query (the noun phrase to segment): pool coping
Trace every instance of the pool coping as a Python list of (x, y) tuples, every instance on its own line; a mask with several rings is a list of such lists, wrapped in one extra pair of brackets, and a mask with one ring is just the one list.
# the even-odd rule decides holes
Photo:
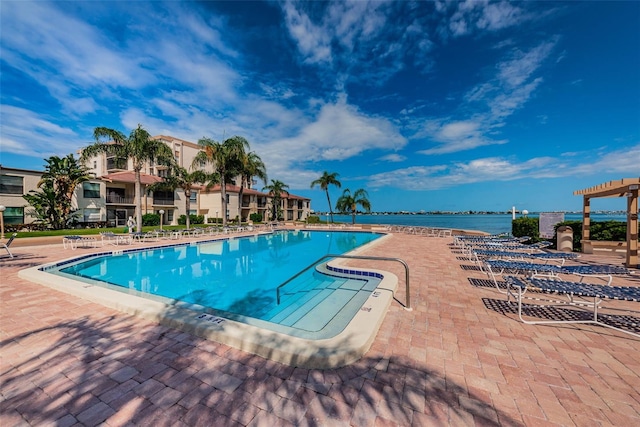
[[(193, 310), (177, 305), (168, 304), (51, 274), (45, 271), (48, 266), (57, 265), (79, 258), (73, 257), (58, 262), (32, 267), (19, 271), (19, 277), (97, 304), (181, 330), (203, 338), (222, 343), (243, 351), (295, 367), (321, 369), (337, 368), (357, 361), (369, 350), (392, 302), (399, 278), (394, 274), (384, 270), (348, 267), (351, 270), (365, 271), (382, 275), (382, 280), (342, 332), (331, 338), (315, 340), (296, 337), (229, 319)], [(384, 235), (379, 238), (347, 254), (358, 254), (391, 236)], [(344, 259), (331, 261), (329, 265), (344, 265)]]

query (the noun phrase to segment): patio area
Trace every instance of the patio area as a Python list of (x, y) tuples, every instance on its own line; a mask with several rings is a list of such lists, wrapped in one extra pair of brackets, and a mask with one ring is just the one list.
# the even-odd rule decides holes
[[(17, 277), (20, 269), (104, 249), (79, 247), (71, 253), (61, 243), (11, 248), (16, 258), (0, 260), (0, 426), (46, 425), (263, 426), (533, 426), (640, 425), (640, 339), (610, 329), (587, 325), (542, 326), (521, 324), (512, 305), (488, 283), (487, 277), (451, 245), (454, 239), (398, 234), (365, 252), (369, 255), (401, 258), (410, 265), (412, 311), (404, 310), (404, 270), (396, 263), (374, 265), (399, 276), (398, 293), (371, 348), (361, 360), (349, 366), (327, 370), (293, 368), (34, 284)], [(583, 262), (623, 264), (625, 258), (582, 255)], [(640, 272), (632, 276), (614, 278), (615, 285), (640, 286)], [(351, 261), (351, 265), (373, 266), (370, 261)]]

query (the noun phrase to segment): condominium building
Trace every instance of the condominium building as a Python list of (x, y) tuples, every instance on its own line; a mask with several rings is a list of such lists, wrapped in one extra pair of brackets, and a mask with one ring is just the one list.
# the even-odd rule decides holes
[[(73, 207), (78, 210), (78, 221), (84, 225), (124, 226), (129, 216), (135, 217), (135, 176), (131, 160), (122, 160), (102, 154), (88, 160), (86, 164), (93, 178), (77, 188), (73, 201)], [(222, 218), (226, 214), (227, 219), (247, 221), (253, 213), (259, 214), (266, 220), (272, 216), (272, 197), (254, 188), (256, 181), (249, 182), (242, 192), (242, 200), (240, 200), (240, 178), (226, 185), (227, 213), (223, 212), (220, 185), (211, 187), (197, 186), (191, 191), (188, 214), (204, 215), (206, 221), (210, 218)], [(186, 197), (182, 188), (171, 191), (149, 191), (147, 187), (160, 181), (169, 174), (166, 166), (148, 163), (141, 170), (142, 197), (141, 204), (142, 215), (149, 213), (161, 214), (164, 225), (177, 224), (179, 216), (187, 214)], [(43, 172), (0, 167), (0, 204), (6, 207), (4, 218), (7, 224), (29, 224), (37, 218), (29, 215), (28, 202), (21, 196), (36, 188)], [(170, 136), (161, 135), (154, 137), (170, 147), (179, 166), (192, 171), (191, 165), (200, 148), (197, 144)], [(279, 209), (283, 219), (288, 221), (305, 220), (310, 212), (310, 199), (290, 194), (282, 193)], [(203, 168), (210, 173), (213, 169), (210, 164)]]
[(32, 215), (27, 202), (22, 196), (33, 190), (37, 190), (37, 185), (41, 178), (44, 171), (39, 171), (14, 168), (10, 168), (0, 165), (0, 205), (5, 207), (3, 214), (4, 224), (28, 224), (35, 221), (36, 217)]

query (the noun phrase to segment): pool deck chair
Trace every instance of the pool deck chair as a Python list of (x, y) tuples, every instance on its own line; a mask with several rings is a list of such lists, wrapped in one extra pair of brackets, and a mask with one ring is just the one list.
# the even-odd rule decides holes
[(552, 252), (545, 252), (535, 253), (511, 251), (477, 249), (472, 251), (472, 258), (474, 258), (479, 267), (482, 269), (483, 260), (490, 259), (516, 260), (525, 261), (527, 260), (545, 263), (553, 262), (562, 266), (567, 259), (576, 259), (580, 256), (574, 253)]
[(95, 237), (90, 237), (75, 235), (68, 235), (63, 237), (63, 246), (65, 249), (69, 247), (73, 250), (77, 249), (79, 246), (88, 247), (96, 247), (96, 243), (97, 241)]
[(490, 259), (485, 261), (485, 265), (487, 268), (487, 273), (494, 282), (497, 289), (504, 293), (498, 285), (496, 276), (503, 276), (505, 273), (535, 277), (559, 278), (560, 274), (580, 276), (580, 283), (586, 278), (596, 278), (605, 280), (609, 286), (613, 279), (613, 275), (624, 275), (631, 274), (631, 271), (623, 267), (607, 265), (579, 265), (563, 266), (516, 261), (507, 261)]
[(5, 249), (10, 257), (10, 258), (14, 258), (14, 257), (9, 248), (14, 239), (16, 238), (17, 234), (18, 233), (13, 233), (9, 239), (6, 243), (0, 243), (0, 249)]
[[(640, 302), (640, 287), (633, 287), (611, 286), (577, 282), (572, 282), (552, 279), (528, 278), (509, 276), (504, 276), (509, 288), (514, 290), (509, 292), (509, 296), (513, 296), (518, 304), (518, 316), (523, 323), (530, 324), (596, 324), (623, 332), (640, 338), (640, 334), (635, 332), (617, 327), (602, 321), (602, 317), (607, 318), (606, 314), (599, 313), (599, 310), (604, 309), (628, 312), (636, 314), (640, 312), (624, 308), (603, 307), (605, 302), (618, 301)], [(566, 297), (566, 301), (549, 301), (538, 299), (545, 307), (556, 306), (570, 306), (591, 311), (592, 315), (589, 319), (576, 319), (574, 315), (570, 320), (543, 320), (539, 321), (525, 320), (522, 313), (522, 301), (526, 298), (525, 293), (529, 287), (543, 293), (561, 295)], [(616, 321), (626, 323), (637, 329), (639, 322), (632, 319), (626, 322), (618, 316)]]
[(102, 246), (106, 244), (117, 245), (126, 244), (130, 245), (133, 239), (132, 239), (131, 235), (127, 234), (116, 234), (112, 232), (101, 232)]

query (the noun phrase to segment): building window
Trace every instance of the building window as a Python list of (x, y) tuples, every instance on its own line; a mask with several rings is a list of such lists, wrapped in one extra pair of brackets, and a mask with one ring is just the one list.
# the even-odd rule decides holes
[(107, 159), (107, 170), (111, 170), (116, 169), (126, 170), (127, 168), (127, 159), (123, 158), (120, 158), (112, 157)]
[(192, 191), (190, 194), (190, 202), (192, 203), (196, 203), (197, 201), (197, 193), (196, 191)]
[(7, 207), (3, 214), (5, 224), (24, 224), (24, 207)]
[(174, 191), (164, 191), (158, 190), (153, 192), (153, 203), (157, 205), (164, 205), (166, 206), (174, 204)]
[(99, 208), (84, 208), (83, 211), (84, 221), (87, 222), (97, 222), (101, 220), (101, 213)]
[(0, 175), (0, 193), (7, 194), (24, 194), (23, 187), (23, 177), (18, 176)]
[(192, 208), (189, 212), (190, 215), (197, 215), (197, 210), (193, 209)]
[(99, 198), (101, 197), (100, 192), (100, 184), (96, 183), (84, 182), (83, 185), (83, 197), (87, 199), (88, 198)]

